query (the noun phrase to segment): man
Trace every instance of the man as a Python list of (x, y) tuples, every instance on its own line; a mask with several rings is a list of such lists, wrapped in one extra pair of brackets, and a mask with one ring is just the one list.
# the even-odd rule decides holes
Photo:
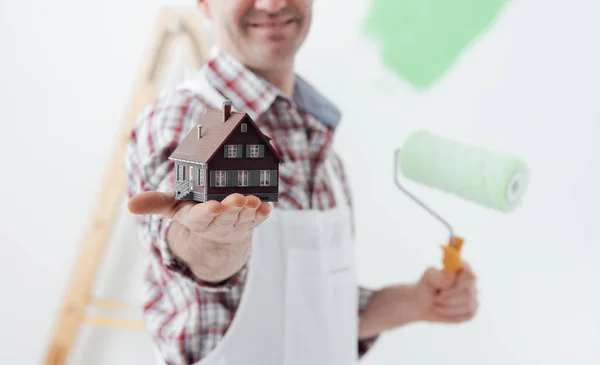
[[(392, 286), (377, 290), (356, 287), (351, 255), (351, 197), (342, 164), (330, 147), (340, 116), (336, 108), (294, 72), (294, 57), (308, 33), (312, 14), (312, 0), (198, 0), (199, 7), (214, 27), (215, 49), (204, 68), (185, 84), (160, 98), (143, 112), (136, 124), (128, 146), (127, 165), (131, 213), (138, 214), (139, 230), (152, 253), (145, 279), (145, 319), (165, 362), (169, 364), (325, 364), (332, 365), (353, 364), (367, 351), (382, 332), (418, 321), (455, 323), (472, 319), (476, 310), (475, 276), (468, 266), (457, 276), (429, 268), (417, 283)], [(230, 100), (234, 108), (249, 114), (265, 134), (272, 138), (272, 144), (285, 161), (280, 170), (280, 202), (269, 204), (253, 196), (231, 195), (221, 202), (213, 201), (202, 203), (176, 201), (171, 190), (174, 182), (173, 165), (167, 158), (192, 128), (206, 109), (218, 107), (224, 99)]]

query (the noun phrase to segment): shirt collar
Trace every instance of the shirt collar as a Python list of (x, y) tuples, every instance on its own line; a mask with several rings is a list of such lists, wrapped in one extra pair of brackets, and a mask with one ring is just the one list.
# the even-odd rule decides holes
[(214, 47), (211, 52), (206, 65), (206, 72), (209, 83), (224, 96), (231, 101), (236, 109), (246, 111), (254, 119), (265, 113), (278, 98), (285, 100), (299, 109), (312, 115), (320, 122), (332, 128), (337, 127), (341, 120), (341, 112), (335, 105), (321, 94), (311, 85), (299, 75), (295, 75), (295, 81), (293, 93), (291, 100), (272, 84), (250, 70), (229, 54)]

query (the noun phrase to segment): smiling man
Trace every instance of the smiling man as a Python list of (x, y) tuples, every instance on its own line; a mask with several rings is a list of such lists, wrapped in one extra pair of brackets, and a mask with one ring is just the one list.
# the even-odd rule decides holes
[[(311, 22), (313, 5), (311, 0), (199, 0), (198, 5), (214, 27), (215, 47), (206, 64), (175, 90), (162, 96), (142, 113), (137, 121), (128, 145), (126, 162), (130, 196), (129, 209), (138, 216), (138, 230), (151, 255), (145, 278), (146, 303), (144, 310), (147, 326), (154, 338), (162, 361), (172, 365), (187, 364), (215, 365), (266, 364), (348, 365), (357, 363), (381, 333), (416, 321), (459, 322), (473, 318), (477, 305), (474, 275), (468, 266), (458, 275), (451, 275), (429, 267), (417, 283), (395, 285), (376, 290), (359, 287), (356, 281), (353, 254), (352, 198), (341, 160), (332, 149), (332, 140), (341, 118), (339, 110), (305, 80), (294, 72), (294, 57), (306, 38)], [(233, 194), (223, 200), (203, 203), (176, 201), (171, 191), (174, 183), (173, 163), (167, 157), (196, 125), (201, 115), (209, 108), (219, 108), (225, 100), (231, 101), (235, 109), (248, 113), (263, 132), (271, 137), (273, 146), (285, 161), (279, 172), (279, 202), (266, 203), (253, 196)]]

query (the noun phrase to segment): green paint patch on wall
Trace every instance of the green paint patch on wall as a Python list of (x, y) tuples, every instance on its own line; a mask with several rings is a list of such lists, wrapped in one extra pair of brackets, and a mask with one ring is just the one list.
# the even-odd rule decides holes
[(395, 73), (417, 88), (428, 88), (440, 78), (455, 62), (462, 52), (487, 28), (494, 22), (508, 0), (373, 0), (364, 25), (364, 33), (376, 41), (381, 50), (383, 62)]

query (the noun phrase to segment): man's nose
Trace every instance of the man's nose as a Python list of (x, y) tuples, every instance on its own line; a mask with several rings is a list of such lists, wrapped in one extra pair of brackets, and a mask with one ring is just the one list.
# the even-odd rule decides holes
[(256, 0), (255, 3), (255, 8), (256, 10), (260, 10), (269, 13), (277, 13), (287, 5), (287, 0)]

